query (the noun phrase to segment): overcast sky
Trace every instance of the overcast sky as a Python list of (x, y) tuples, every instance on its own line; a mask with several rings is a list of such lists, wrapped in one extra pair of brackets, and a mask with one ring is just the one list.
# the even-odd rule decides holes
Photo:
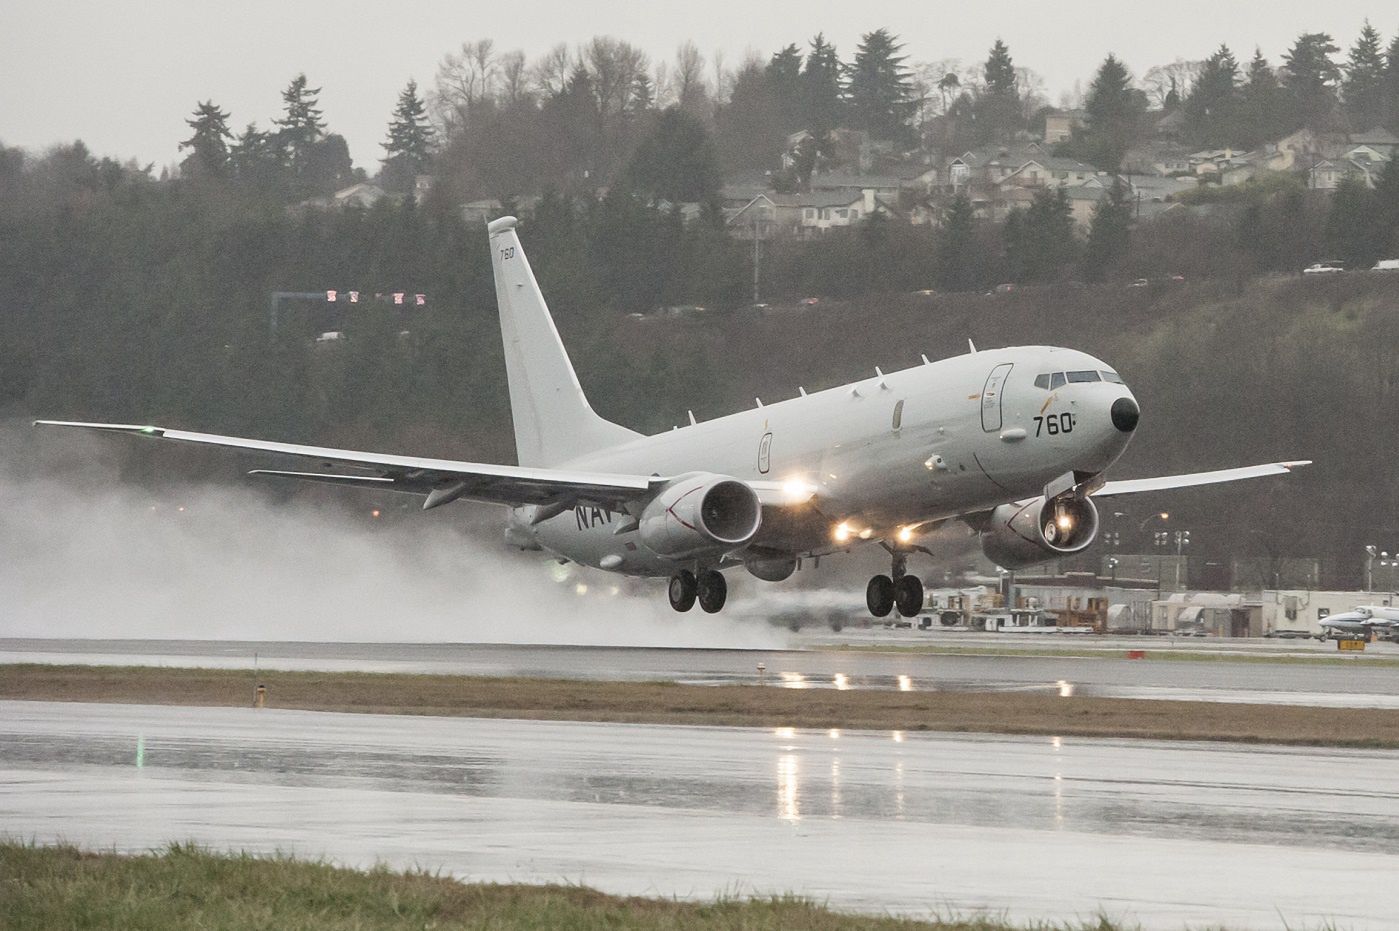
[(997, 35), (1006, 41), (1016, 62), (1043, 76), (1052, 102), (1090, 75), (1107, 52), (1114, 51), (1137, 73), (1178, 58), (1202, 58), (1224, 40), (1242, 61), (1258, 45), (1273, 62), (1302, 31), (1327, 31), (1347, 49), (1368, 15), (1388, 41), (1399, 27), (1399, 9), (1378, 0), (1188, 0), (1138, 5), (1115, 0), (965, 2), (868, 0), (837, 3), (784, 0), (704, 0), (674, 4), (655, 0), (454, 0), (402, 2), (248, 0), (212, 3), (201, 0), (1, 0), (0, 5), (0, 142), (36, 150), (81, 137), (97, 153), (164, 165), (177, 161), (186, 118), (198, 100), (212, 99), (230, 113), (235, 129), (255, 120), (265, 128), (280, 111), (280, 91), (299, 70), (322, 88), (321, 101), (330, 130), (346, 135), (356, 164), (374, 172), (395, 96), (410, 77), (430, 87), (440, 57), (466, 40), (491, 37), (502, 50), (520, 48), (533, 57), (561, 41), (576, 43), (606, 33), (642, 46), (654, 58), (671, 58), (678, 43), (691, 38), (708, 57), (718, 50), (733, 64), (751, 50), (764, 54), (824, 31), (846, 58), (862, 33), (885, 26), (903, 38), (912, 61), (981, 60)]

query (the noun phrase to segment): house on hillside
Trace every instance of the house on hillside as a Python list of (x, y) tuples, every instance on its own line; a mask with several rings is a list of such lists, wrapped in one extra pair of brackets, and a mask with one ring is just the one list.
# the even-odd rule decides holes
[(1345, 180), (1357, 181), (1371, 188), (1375, 187), (1378, 178), (1388, 163), (1388, 159), (1375, 160), (1364, 156), (1351, 158), (1323, 159), (1312, 166), (1307, 175), (1307, 186), (1315, 190), (1334, 190)]
[(855, 225), (870, 212), (883, 209), (876, 194), (862, 191), (813, 191), (808, 193), (782, 194), (770, 192), (759, 195), (729, 217), (727, 225), (736, 237), (750, 239), (756, 236), (763, 239), (786, 236), (809, 238), (819, 235), (830, 229)]
[(378, 186), (367, 182), (360, 182), (326, 196), (310, 198), (295, 205), (295, 209), (330, 210), (339, 210), (355, 208), (362, 209), (371, 207), (386, 198), (397, 199)]
[(1002, 186), (1012, 185), (1023, 187), (1055, 187), (1081, 184), (1098, 175), (1097, 169), (1076, 159), (1042, 155), (1026, 162), (1000, 179), (997, 183)]
[(1399, 154), (1399, 137), (1382, 127), (1377, 127), (1366, 132), (1351, 134), (1348, 139), (1351, 146), (1369, 148), (1385, 158), (1392, 158)]

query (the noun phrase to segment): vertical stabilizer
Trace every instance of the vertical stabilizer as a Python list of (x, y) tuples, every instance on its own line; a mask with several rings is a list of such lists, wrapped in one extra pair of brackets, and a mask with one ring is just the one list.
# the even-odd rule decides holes
[(599, 417), (588, 404), (518, 238), (515, 217), (502, 217), (488, 224), (493, 267), (519, 464), (525, 466), (552, 466), (639, 437), (637, 433)]

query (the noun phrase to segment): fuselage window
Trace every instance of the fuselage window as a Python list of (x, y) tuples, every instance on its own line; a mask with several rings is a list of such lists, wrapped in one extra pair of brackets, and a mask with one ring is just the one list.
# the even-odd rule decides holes
[(1055, 390), (1065, 385), (1065, 375), (1061, 372), (1055, 372), (1051, 378), (1050, 389)]
[(895, 432), (901, 429), (902, 415), (905, 401), (901, 399), (896, 404), (893, 411), (892, 422), (892, 428)]
[(1101, 374), (1104, 381), (1116, 384), (1124, 384), (1123, 379), (1117, 373), (1110, 371), (1102, 371)]
[(1069, 383), (1081, 383), (1096, 382), (1100, 381), (1100, 377), (1097, 371), (1076, 371), (1067, 373), (1067, 378)]
[(1048, 390), (1050, 386), (1050, 374), (1046, 373), (1040, 375), (1035, 378), (1034, 385), (1038, 388)]

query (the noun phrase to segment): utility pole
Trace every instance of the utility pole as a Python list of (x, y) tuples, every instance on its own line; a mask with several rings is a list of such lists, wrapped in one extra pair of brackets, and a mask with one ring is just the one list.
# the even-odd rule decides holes
[(754, 213), (752, 230), (753, 234), (753, 289), (752, 303), (756, 306), (760, 301), (760, 265), (761, 257), (759, 227), (756, 207)]

